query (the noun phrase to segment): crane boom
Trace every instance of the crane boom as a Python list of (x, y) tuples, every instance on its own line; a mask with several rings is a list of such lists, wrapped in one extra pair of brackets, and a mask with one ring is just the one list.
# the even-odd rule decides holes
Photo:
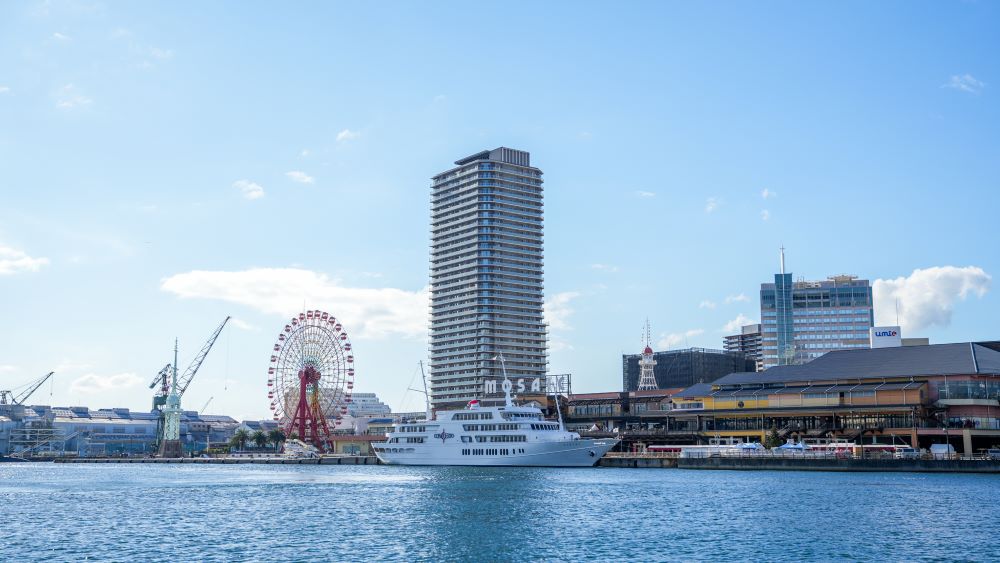
[(161, 369), (150, 384), (149, 387), (151, 389), (155, 388), (157, 385), (161, 385), (161, 388), (165, 387), (168, 375), (172, 366), (169, 362)]
[(49, 372), (49, 373), (35, 381), (28, 384), (27, 385), (25, 390), (16, 395), (11, 391), (6, 391), (0, 392), (0, 404), (7, 404), (8, 397), (13, 405), (22, 405), (36, 390), (53, 376), (54, 372)]
[(182, 375), (178, 377), (177, 384), (178, 388), (177, 391), (178, 395), (183, 395), (187, 388), (190, 384), (207, 355), (212, 348), (219, 335), (231, 317), (227, 316), (215, 330), (194, 359)]

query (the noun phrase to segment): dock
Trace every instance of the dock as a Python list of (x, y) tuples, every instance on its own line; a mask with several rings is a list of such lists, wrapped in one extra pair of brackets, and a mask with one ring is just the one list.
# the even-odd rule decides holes
[(257, 464), (282, 465), (375, 465), (380, 464), (376, 456), (326, 456), (313, 458), (247, 457), (188, 458), (53, 458), (54, 463), (89, 463), (130, 464)]
[(683, 457), (653, 454), (618, 454), (605, 456), (597, 464), (602, 467), (635, 468), (671, 468), (693, 470), (789, 471), (868, 472), (972, 473), (1000, 474), (1000, 460), (980, 458), (976, 459), (926, 459), (860, 458), (775, 456), (768, 455)]

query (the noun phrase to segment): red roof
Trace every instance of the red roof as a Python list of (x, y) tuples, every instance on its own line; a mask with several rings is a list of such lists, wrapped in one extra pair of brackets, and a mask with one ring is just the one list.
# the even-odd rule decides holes
[(653, 351), (650, 346), (647, 345), (644, 350), (643, 353), (645, 355), (653, 354)]

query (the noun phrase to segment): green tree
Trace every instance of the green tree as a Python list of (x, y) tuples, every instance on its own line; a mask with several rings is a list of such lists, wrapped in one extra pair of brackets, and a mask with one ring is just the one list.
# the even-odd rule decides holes
[(268, 434), (268, 439), (270, 443), (274, 446), (276, 450), (280, 448), (282, 443), (286, 440), (285, 434), (282, 430), (278, 429), (273, 429)]
[(245, 448), (246, 444), (250, 439), (250, 433), (246, 430), (240, 427), (234, 434), (230, 441), (230, 445), (237, 448), (241, 449), (241, 450)]
[(776, 427), (772, 427), (772, 428), (766, 436), (763, 444), (766, 448), (771, 449), (781, 446), (782, 441), (779, 435)]
[(266, 446), (268, 442), (268, 438), (266, 433), (261, 430), (257, 430), (252, 433), (250, 438), (252, 442), (256, 445), (258, 449), (262, 449)]

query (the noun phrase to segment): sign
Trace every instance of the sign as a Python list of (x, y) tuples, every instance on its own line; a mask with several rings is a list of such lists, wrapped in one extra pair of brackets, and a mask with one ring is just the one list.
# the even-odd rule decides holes
[(499, 382), (496, 380), (484, 380), (484, 393), (487, 395), (493, 395), (499, 392), (511, 392), (520, 394), (525, 392), (538, 393), (542, 392), (540, 378), (520, 378), (513, 380), (503, 380)]
[(881, 327), (874, 327), (870, 328), (870, 347), (874, 349), (877, 348), (900, 347), (902, 344), (901, 331), (899, 326), (885, 326)]

